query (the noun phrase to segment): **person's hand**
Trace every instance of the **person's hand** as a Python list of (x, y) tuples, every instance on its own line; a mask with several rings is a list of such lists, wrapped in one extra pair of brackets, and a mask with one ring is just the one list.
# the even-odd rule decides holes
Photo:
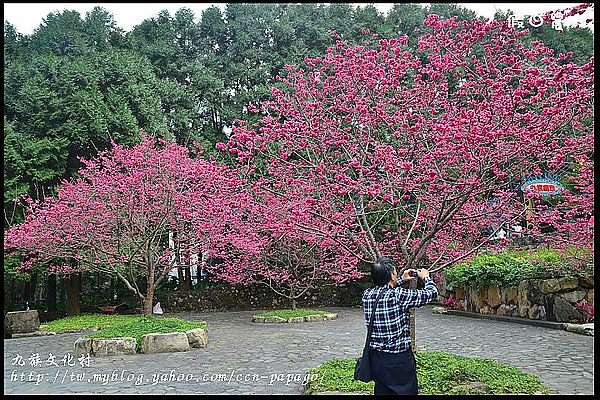
[(410, 275), (410, 271), (415, 271), (417, 270), (410, 269), (403, 271), (402, 279), (403, 281), (407, 281), (412, 280), (417, 278), (416, 276), (412, 276)]
[(423, 279), (427, 277), (429, 277), (429, 271), (427, 269), (423, 268), (418, 270), (417, 269), (419, 278)]

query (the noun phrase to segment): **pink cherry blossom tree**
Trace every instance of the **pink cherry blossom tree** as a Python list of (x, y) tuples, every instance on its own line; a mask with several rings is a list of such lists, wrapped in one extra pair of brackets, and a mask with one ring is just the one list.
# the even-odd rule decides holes
[(299, 220), (305, 205), (304, 200), (296, 201), (282, 198), (262, 189), (257, 182), (252, 189), (242, 192), (248, 200), (243, 202), (248, 208), (245, 219), (234, 226), (237, 236), (249, 239), (251, 243), (241, 243), (233, 244), (231, 230), (220, 238), (229, 244), (218, 254), (223, 262), (206, 268), (213, 277), (231, 282), (256, 283), (266, 285), (275, 293), (290, 300), (292, 309), (297, 309), (297, 299), (301, 298), (307, 291), (323, 285), (335, 285), (362, 276), (356, 267), (357, 262), (352, 254), (332, 241), (307, 230), (298, 227), (295, 221)]
[(593, 99), (594, 57), (583, 66), (569, 62), (570, 54), (556, 54), (541, 42), (519, 43), (525, 32), (517, 31), (504, 22), (442, 20), (436, 15), (429, 15), (414, 50), (408, 46), (408, 37), (370, 42), (354, 47), (341, 40), (322, 57), (307, 60), (307, 70), (287, 65), (287, 76), (279, 78), (286, 89), (272, 88), (272, 100), (250, 110), (263, 113), (257, 125), (238, 120), (229, 142), (217, 146), (231, 153), (263, 189), (284, 200), (302, 203), (291, 222), (297, 230), (306, 231), (349, 251), (358, 261), (371, 262), (384, 254), (398, 262), (402, 270), (423, 266), (434, 272), (486, 249), (500, 249), (509, 242), (493, 239), (498, 228), (491, 232), (487, 229), (494, 219), (510, 224), (526, 216), (527, 208), (517, 189), (529, 174), (560, 173), (577, 184), (558, 198), (568, 213), (537, 203), (529, 216), (534, 234), (542, 222), (557, 228), (556, 246), (592, 246), (592, 234), (585, 214), (593, 211)]
[[(56, 199), (50, 198), (41, 203), (30, 200), (25, 222), (10, 229), (5, 236), (5, 249), (21, 253), (27, 258), (19, 267), (25, 271), (34, 266), (50, 264), (51, 271), (69, 272), (82, 269), (115, 275), (133, 292), (143, 305), (143, 315), (151, 315), (154, 291), (165, 279), (176, 263), (210, 246), (210, 238), (218, 238), (219, 224), (226, 220), (218, 208), (229, 188), (226, 168), (205, 160), (173, 142), (142, 135), (142, 141), (131, 149), (117, 145), (92, 160), (81, 160), (85, 165), (78, 179), (63, 183)], [(169, 235), (177, 246), (169, 246)], [(178, 251), (184, 253), (183, 258), (176, 256)], [(145, 282), (145, 287), (139, 285), (140, 280)], [(56, 263), (57, 258), (65, 263)]]

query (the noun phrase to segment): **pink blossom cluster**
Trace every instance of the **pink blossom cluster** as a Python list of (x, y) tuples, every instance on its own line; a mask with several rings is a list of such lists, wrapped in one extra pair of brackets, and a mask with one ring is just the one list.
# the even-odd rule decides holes
[[(191, 256), (218, 247), (214, 243), (225, 243), (251, 250), (258, 244), (246, 230), (241, 238), (237, 230), (228, 228), (240, 224), (248, 199), (239, 194), (240, 181), (234, 171), (217, 164), (214, 159), (207, 161), (198, 154), (165, 139), (158, 139), (142, 134), (140, 143), (130, 149), (113, 143), (113, 148), (90, 160), (81, 160), (84, 165), (77, 179), (63, 182), (56, 198), (49, 198), (40, 203), (27, 198), (27, 215), (24, 223), (14, 226), (5, 233), (4, 249), (19, 253), (24, 257), (19, 269), (26, 271), (36, 265), (47, 266), (50, 272), (70, 273), (74, 271), (93, 270), (114, 274), (142, 299), (149, 295), (151, 304), (152, 293), (177, 263), (188, 263)], [(141, 276), (146, 278), (147, 288), (139, 288), (136, 283)]]
[(443, 299), (441, 303), (445, 306), (446, 306), (452, 309), (459, 309), (461, 306), (461, 304), (457, 299), (453, 298), (450, 297), (450, 298)]
[(585, 314), (587, 322), (593, 322), (594, 320), (594, 309), (593, 305), (591, 305), (585, 300), (581, 300), (577, 305), (578, 309), (579, 309)]
[[(253, 109), (263, 114), (259, 122), (250, 126), (246, 121), (238, 121), (228, 142), (219, 145), (244, 165), (265, 162), (267, 174), (248, 168), (247, 173), (261, 188), (283, 199), (292, 199), (295, 209), (289, 222), (347, 249), (359, 260), (369, 262), (384, 254), (398, 261), (405, 268), (424, 262), (438, 269), (485, 249), (499, 250), (510, 243), (505, 239), (494, 239), (500, 222), (510, 225), (527, 218), (531, 234), (540, 236), (542, 223), (554, 227), (558, 246), (582, 245), (591, 247), (593, 234), (584, 217), (593, 212), (593, 98), (594, 58), (582, 66), (568, 61), (572, 54), (557, 54), (541, 42), (521, 43), (518, 39), (524, 35), (499, 22), (443, 20), (432, 14), (423, 23), (432, 32), (420, 34), (416, 51), (408, 49), (406, 36), (353, 47), (340, 40), (322, 57), (306, 59), (307, 69), (289, 67), (280, 79), (287, 89), (272, 88), (272, 98)], [(565, 172), (572, 185), (562, 194), (560, 207), (547, 207), (536, 197), (531, 208), (526, 207), (527, 200), (520, 197), (518, 187), (528, 175)], [(495, 227), (491, 235), (486, 228)]]

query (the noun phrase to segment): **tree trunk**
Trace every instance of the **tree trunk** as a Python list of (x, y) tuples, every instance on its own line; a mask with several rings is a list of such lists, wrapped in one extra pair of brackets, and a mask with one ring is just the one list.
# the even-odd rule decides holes
[(185, 291), (189, 291), (191, 290), (192, 282), (191, 273), (191, 269), (189, 265), (187, 265), (183, 267), (184, 275), (184, 281)]
[(144, 299), (144, 306), (142, 312), (142, 313), (144, 317), (153, 315), (152, 314), (153, 308), (153, 293), (148, 293)]
[[(410, 308), (409, 313), (410, 330), (411, 344), (411, 348), (414, 353), (417, 349), (416, 345), (416, 341), (415, 318), (415, 310), (414, 308)], [(409, 283), (409, 289), (414, 291), (417, 287), (417, 279), (412, 279)]]
[(73, 273), (65, 276), (63, 280), (66, 294), (66, 309), (67, 315), (72, 316), (79, 316), (81, 313), (79, 298), (79, 294), (81, 277), (79, 273)]
[(37, 274), (33, 274), (31, 277), (31, 298), (34, 303), (35, 303), (36, 296), (37, 282)]
[(146, 294), (144, 298), (143, 304), (143, 308), (142, 310), (143, 316), (152, 316), (153, 306), (154, 280), (154, 268), (150, 267), (146, 282)]
[(46, 302), (47, 300), (48, 309), (49, 313), (54, 314), (57, 312), (57, 281), (56, 274), (48, 274), (48, 288)]
[(178, 279), (179, 284), (178, 286), (178, 290), (181, 292), (186, 292), (186, 288), (183, 269), (180, 264), (177, 265)]
[(291, 304), (292, 310), (296, 310), (297, 304), (295, 294), (295, 290), (294, 286), (291, 286), (290, 289), (290, 294)]
[(23, 296), (23, 305), (27, 302), (31, 302), (32, 296), (31, 297), (32, 291), (32, 285), (33, 275), (32, 275), (29, 280), (24, 283)]
[(115, 301), (117, 300), (115, 297), (115, 281), (114, 277), (111, 276), (111, 284), (110, 299), (111, 301)]

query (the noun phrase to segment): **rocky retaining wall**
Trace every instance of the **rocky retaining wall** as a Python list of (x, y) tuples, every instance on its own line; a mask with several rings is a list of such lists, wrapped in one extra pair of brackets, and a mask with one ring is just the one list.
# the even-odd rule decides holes
[(460, 301), (463, 310), (485, 314), (518, 317), (541, 320), (572, 323), (578, 323), (587, 322), (585, 313), (578, 308), (577, 304), (583, 300), (593, 307), (594, 301), (594, 282), (593, 277), (564, 277), (564, 278), (540, 280), (523, 280), (515, 287), (502, 287), (495, 285), (486, 286), (478, 289), (470, 288), (452, 288), (446, 285), (440, 292), (442, 299), (452, 297)]
[[(267, 286), (254, 284), (247, 286), (235, 286), (213, 287), (195, 291), (170, 293), (166, 295), (157, 295), (154, 301), (160, 301), (162, 309), (166, 312), (191, 311), (242, 311), (280, 309), (291, 309), (291, 301), (274, 293)], [(344, 307), (359, 305), (364, 288), (359, 281), (345, 284), (325, 286), (309, 291), (297, 300), (297, 308)]]

